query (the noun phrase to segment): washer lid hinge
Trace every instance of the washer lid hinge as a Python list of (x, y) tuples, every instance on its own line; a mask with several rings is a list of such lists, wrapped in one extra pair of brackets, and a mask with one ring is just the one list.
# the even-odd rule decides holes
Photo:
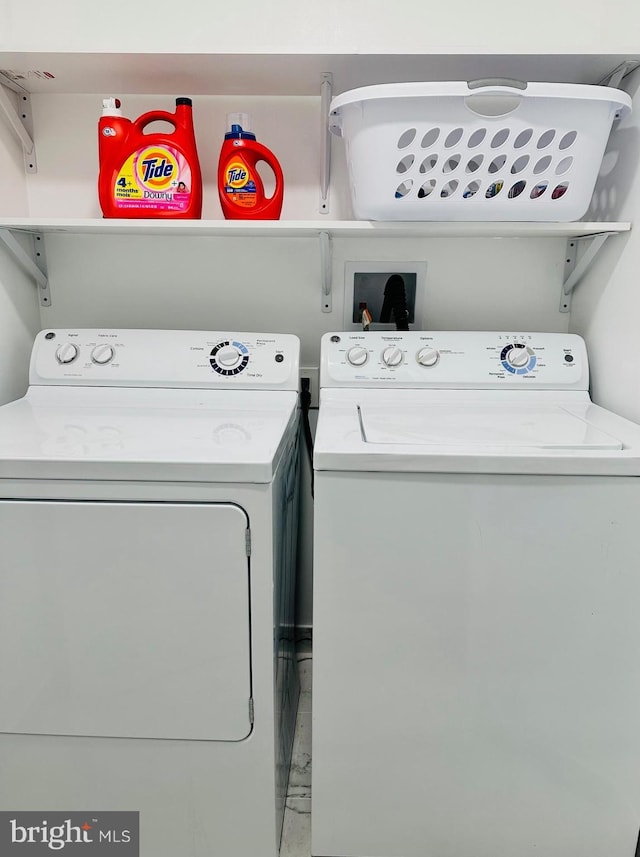
[(247, 558), (251, 556), (251, 531), (248, 527), (245, 532), (245, 546)]
[[(3, 113), (8, 123), (22, 146), (26, 173), (37, 173), (37, 165), (35, 145), (33, 137), (33, 128), (31, 102), (30, 94), (4, 74), (0, 72), (0, 113)], [(5, 87), (17, 92), (18, 102), (17, 110), (12, 100), (5, 90)]]

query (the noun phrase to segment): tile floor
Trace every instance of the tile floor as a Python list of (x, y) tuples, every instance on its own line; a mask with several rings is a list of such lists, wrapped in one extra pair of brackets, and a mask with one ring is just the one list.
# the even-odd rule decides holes
[(301, 690), (287, 797), (280, 857), (310, 857), (311, 807), (311, 669), (312, 665), (311, 654), (302, 652), (298, 658)]

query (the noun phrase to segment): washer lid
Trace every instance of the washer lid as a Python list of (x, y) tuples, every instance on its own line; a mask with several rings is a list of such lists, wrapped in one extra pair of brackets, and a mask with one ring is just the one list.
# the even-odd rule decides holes
[(472, 409), (462, 404), (405, 407), (398, 414), (371, 404), (357, 405), (363, 438), (366, 444), (422, 445), (428, 447), (440, 446), (453, 447), (484, 447), (556, 449), (591, 449), (620, 450), (623, 446), (622, 441), (595, 427), (584, 419), (557, 405), (537, 406), (516, 403), (490, 406), (476, 403)]
[(297, 394), (291, 391), (241, 391), (166, 389), (59, 387), (31, 387), (24, 398), (0, 408), (0, 478), (128, 480), (183, 480), (191, 482), (270, 483), (296, 418)]
[(418, 473), (474, 473), (596, 475), (640, 475), (640, 426), (592, 403), (586, 392), (532, 392), (468, 391), (352, 390), (322, 390), (313, 466), (318, 470)]

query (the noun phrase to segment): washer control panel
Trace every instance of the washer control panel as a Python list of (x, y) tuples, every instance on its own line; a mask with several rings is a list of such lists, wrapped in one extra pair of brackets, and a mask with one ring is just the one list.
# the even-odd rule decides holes
[(40, 385), (117, 386), (147, 387), (298, 389), (300, 343), (295, 335), (188, 331), (136, 330), (55, 329), (42, 331), (37, 336), (33, 347), (30, 370), (30, 383)]
[(506, 389), (523, 388), (588, 390), (589, 376), (585, 343), (578, 335), (557, 333), (417, 331), (401, 332), (334, 332), (323, 335), (321, 351), (321, 387), (388, 387), (459, 389)]

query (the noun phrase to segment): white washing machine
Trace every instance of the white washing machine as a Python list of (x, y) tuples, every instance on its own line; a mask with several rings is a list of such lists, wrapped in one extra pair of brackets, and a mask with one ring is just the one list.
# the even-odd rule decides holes
[(587, 352), (579, 336), (559, 334), (407, 332), (326, 335), (322, 342), (320, 410), (315, 449), (315, 501), (312, 852), (317, 857), (627, 857), (637, 854), (640, 814), (640, 428), (589, 401)]
[(293, 627), (297, 485), (297, 405), (299, 342), (296, 336), (182, 331), (102, 330), (51, 330), (41, 332), (34, 343), (27, 396), (0, 409), (0, 807), (13, 811), (140, 811), (141, 857), (267, 857), (278, 852), (297, 701)]

